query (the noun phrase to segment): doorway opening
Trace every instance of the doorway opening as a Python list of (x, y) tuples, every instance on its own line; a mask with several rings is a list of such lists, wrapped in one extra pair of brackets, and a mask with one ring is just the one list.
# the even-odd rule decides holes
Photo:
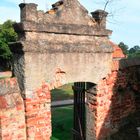
[(52, 96), (52, 136), (51, 140), (86, 140), (86, 109), (87, 93), (88, 93), (90, 88), (91, 88), (96, 85), (95, 84), (88, 82), (76, 82), (74, 83), (65, 85), (57, 89), (52, 90), (51, 94)]

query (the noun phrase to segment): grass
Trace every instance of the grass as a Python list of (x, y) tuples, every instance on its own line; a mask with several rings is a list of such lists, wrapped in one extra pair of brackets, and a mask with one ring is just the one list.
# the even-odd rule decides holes
[(57, 101), (62, 100), (73, 99), (73, 95), (72, 84), (68, 84), (66, 85), (65, 85), (56, 89), (53, 89), (51, 92), (52, 101)]
[(73, 136), (71, 129), (73, 128), (73, 106), (70, 106), (66, 107), (52, 108), (52, 128), (53, 126), (52, 131), (52, 136), (51, 140), (72, 140), (72, 136)]
[[(73, 128), (73, 106), (68, 106), (66, 107), (52, 108), (52, 136), (51, 140), (72, 140), (72, 136), (73, 136), (71, 129)], [(74, 84), (69, 84), (65, 85), (56, 89), (52, 90), (51, 93), (52, 101), (65, 100), (69, 99), (73, 99), (73, 94), (72, 85)]]

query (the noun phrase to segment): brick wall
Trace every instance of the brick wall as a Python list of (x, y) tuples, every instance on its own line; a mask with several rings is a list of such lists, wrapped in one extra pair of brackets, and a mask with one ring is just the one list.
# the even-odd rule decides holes
[(51, 132), (51, 118), (50, 103), (51, 105), (50, 96), (50, 92), (48, 86), (49, 85), (43, 84), (42, 86), (32, 93), (28, 93), (30, 97), (24, 99), (25, 105), (26, 116), (27, 134), (27, 139), (30, 140), (50, 140)]
[(4, 79), (0, 80), (0, 139), (5, 140), (50, 140), (51, 132), (51, 121), (50, 100), (50, 91), (48, 87), (48, 85), (44, 84), (42, 86), (32, 93), (28, 93), (31, 95), (29, 96), (33, 95), (30, 99), (28, 95), (28, 98), (24, 97), (24, 101), (21, 96), (17, 82), (18, 81), (14, 78), (6, 78), (8, 79)]
[[(140, 99), (139, 101), (140, 93), (139, 95), (140, 81), (139, 66), (120, 67), (120, 61), (113, 61), (112, 72), (108, 76), (104, 78), (96, 85), (94, 87), (88, 96), (90, 99), (87, 100), (90, 113), (89, 116), (95, 116), (92, 117), (93, 121), (89, 121), (91, 126), (91, 130), (89, 135), (86, 140), (91, 140), (94, 136), (98, 140), (104, 139), (119, 130), (119, 128), (127, 123), (127, 117), (135, 112), (139, 110)], [(24, 104), (20, 93), (16, 78), (8, 78), (0, 80), (0, 139), (5, 140), (50, 140), (51, 132), (51, 117), (50, 104), (51, 100), (50, 93), (51, 86), (48, 84), (44, 84), (33, 92), (28, 91), (26, 96), (24, 98)]]
[(114, 61), (113, 64), (113, 68), (111, 73), (106, 77), (100, 81), (97, 87), (97, 90), (96, 103), (97, 101), (96, 110), (95, 116), (96, 120), (96, 127), (95, 125), (96, 135), (97, 139), (100, 140), (105, 139), (103, 138), (108, 137), (119, 130), (119, 128), (127, 123), (126, 119), (129, 115), (134, 113), (138, 107), (139, 101), (137, 97), (136, 99), (136, 94), (140, 94), (138, 92), (140, 86), (139, 85), (139, 81), (137, 73), (137, 68), (135, 67), (128, 67), (123, 69), (119, 69), (120, 65), (119, 66), (119, 61)]
[(20, 94), (19, 89), (17, 82), (18, 81), (14, 78), (7, 78), (9, 79), (4, 79), (0, 80), (0, 139), (3, 140), (26, 140), (26, 134), (25, 117), (24, 104), (22, 98)]

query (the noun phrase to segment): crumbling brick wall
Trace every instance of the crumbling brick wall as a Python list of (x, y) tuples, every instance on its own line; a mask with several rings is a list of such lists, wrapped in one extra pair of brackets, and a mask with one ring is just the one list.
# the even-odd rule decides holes
[[(94, 109), (96, 121), (95, 129), (96, 135), (97, 140), (101, 140), (111, 136), (111, 134), (116, 133), (120, 128), (128, 123), (129, 123), (127, 119), (128, 117), (138, 111), (139, 111), (139, 107), (140, 102), (139, 98), (140, 94), (139, 89), (140, 91), (140, 82), (139, 78), (140, 76), (139, 71), (140, 67), (138, 66), (139, 60), (138, 60), (132, 59), (134, 60), (127, 60), (113, 61), (113, 68), (111, 73), (106, 77), (101, 80), (97, 86), (97, 92), (96, 101), (94, 104)], [(92, 104), (90, 108), (93, 108)]]
[(25, 106), (26, 117), (27, 135), (27, 139), (30, 140), (49, 140), (51, 135), (51, 116), (50, 103), (51, 101), (50, 92), (49, 88), (47, 84), (43, 84), (42, 86), (34, 91), (32, 92), (34, 93), (27, 92), (33, 97), (24, 98)]
[[(39, 11), (37, 9), (37, 5), (32, 3), (24, 3), (20, 4), (21, 14), (21, 22), (15, 25), (15, 29), (18, 34), (19, 40), (10, 46), (13, 53), (14, 67), (14, 75), (17, 77), (21, 92), (25, 105), (26, 115), (26, 119), (27, 139), (32, 140), (36, 138), (44, 139), (45, 140), (49, 140), (51, 135), (51, 116), (50, 111), (51, 107), (50, 94), (49, 90), (55, 87), (69, 83), (78, 82), (80, 81), (97, 83), (101, 79), (107, 75), (110, 71), (112, 59), (112, 52), (113, 50), (110, 44), (108, 37), (112, 32), (106, 28), (106, 21), (107, 13), (102, 10), (98, 10), (92, 13), (92, 16), (89, 16), (88, 11), (80, 4), (78, 0), (64, 0), (53, 5), (51, 10), (47, 12)], [(41, 86), (45, 84), (45, 88)]]
[(3, 140), (26, 140), (26, 130), (25, 117), (25, 113), (23, 100), (21, 96), (16, 78), (9, 78), (5, 79), (1, 79), (0, 82), (0, 139)]

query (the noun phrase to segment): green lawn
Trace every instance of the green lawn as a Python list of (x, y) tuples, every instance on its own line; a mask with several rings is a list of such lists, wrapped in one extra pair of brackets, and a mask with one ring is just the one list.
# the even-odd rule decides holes
[(65, 100), (69, 99), (73, 99), (73, 94), (72, 85), (74, 84), (69, 84), (65, 85), (56, 89), (51, 90), (51, 95), (52, 101)]
[(52, 128), (53, 126), (52, 131), (52, 136), (51, 140), (72, 140), (72, 136), (73, 136), (71, 129), (73, 128), (73, 106), (69, 106), (67, 107), (62, 107), (56, 108), (52, 108)]

